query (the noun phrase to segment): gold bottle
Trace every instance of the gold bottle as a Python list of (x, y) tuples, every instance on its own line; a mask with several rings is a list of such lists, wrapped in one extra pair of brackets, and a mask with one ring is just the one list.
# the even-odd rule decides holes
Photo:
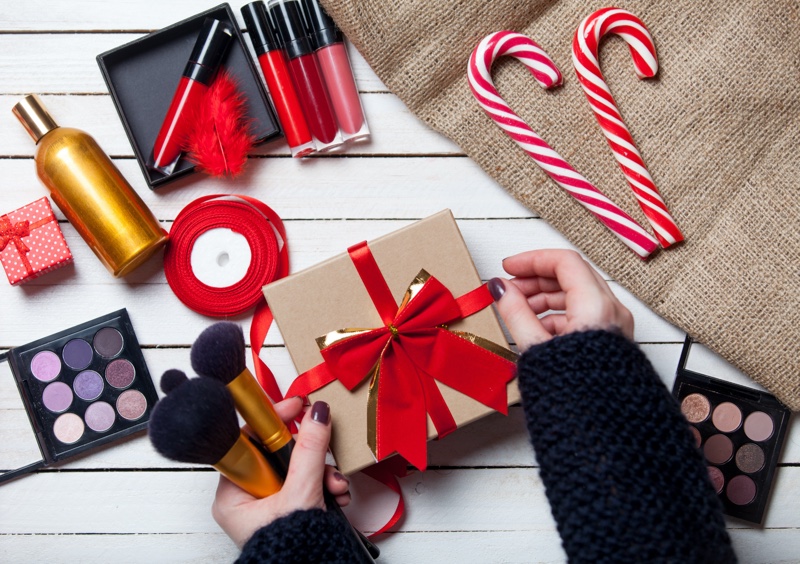
[(59, 127), (48, 113), (38, 96), (30, 95), (14, 106), (13, 112), (37, 144), (35, 159), (38, 176), (50, 191), (53, 200), (78, 232), (112, 274), (117, 277), (126, 275), (144, 262), (167, 241), (167, 236), (152, 213), (91, 136), (78, 129)]

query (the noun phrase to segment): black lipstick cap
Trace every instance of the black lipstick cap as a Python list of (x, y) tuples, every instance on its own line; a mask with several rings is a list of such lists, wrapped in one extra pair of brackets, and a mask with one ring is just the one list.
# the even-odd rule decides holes
[(228, 24), (212, 18), (206, 18), (183, 74), (184, 76), (207, 85), (210, 85), (226, 53), (234, 32)]
[(280, 48), (280, 44), (269, 22), (269, 18), (265, 4), (261, 0), (257, 0), (241, 7), (241, 12), (249, 35), (257, 56)]
[(306, 18), (307, 30), (314, 48), (318, 50), (324, 47), (343, 41), (343, 37), (341, 32), (332, 19), (324, 10), (320, 5), (318, 0), (302, 0), (303, 5)]
[(305, 31), (301, 6), (298, 0), (270, 0), (268, 5), (270, 17), (276, 28), (282, 44), (289, 59), (313, 53), (313, 49)]

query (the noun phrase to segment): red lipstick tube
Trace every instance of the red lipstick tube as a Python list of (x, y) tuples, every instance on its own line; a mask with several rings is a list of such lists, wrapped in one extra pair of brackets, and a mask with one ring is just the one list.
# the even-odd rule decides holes
[(307, 156), (316, 150), (308, 124), (304, 115), (288, 69), (285, 57), (275, 36), (275, 32), (270, 25), (265, 5), (262, 1), (258, 0), (242, 7), (241, 11), (269, 91), (283, 129), (293, 157), (297, 158)]
[(338, 124), (344, 140), (357, 140), (369, 137), (369, 130), (341, 32), (334, 22), (323, 9), (317, 0), (302, 0), (306, 18), (307, 30), (321, 68), (323, 77), (331, 99)]
[(268, 4), (269, 14), (277, 30), (289, 63), (290, 74), (299, 97), (301, 106), (319, 150), (331, 148), (342, 143), (329, 95), (321, 74), (320, 68), (309, 39), (305, 33), (302, 21), (302, 10), (298, 0), (270, 0)]
[(228, 24), (212, 18), (206, 18), (156, 139), (152, 153), (148, 161), (148, 167), (167, 175), (171, 174), (182, 154), (181, 146), (185, 140), (188, 126), (186, 115), (202, 103), (205, 92), (212, 83), (232, 38), (233, 32)]

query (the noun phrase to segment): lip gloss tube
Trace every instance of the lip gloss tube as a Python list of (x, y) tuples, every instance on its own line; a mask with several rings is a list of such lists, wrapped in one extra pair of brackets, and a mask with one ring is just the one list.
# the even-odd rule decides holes
[(157, 137), (147, 166), (166, 175), (172, 173), (183, 152), (181, 147), (187, 133), (188, 125), (186, 117), (189, 112), (201, 104), (205, 93), (212, 82), (230, 43), (233, 33), (228, 24), (212, 18), (206, 18), (165, 117)]
[(283, 48), (289, 61), (289, 68), (295, 87), (300, 98), (300, 102), (318, 149), (327, 149), (341, 144), (342, 140), (338, 128), (327, 89), (322, 78), (320, 68), (309, 39), (306, 35), (302, 21), (302, 10), (298, 0), (269, 0), (268, 5), (269, 13), (282, 41)]
[(269, 91), (293, 157), (297, 158), (307, 156), (316, 150), (308, 124), (304, 115), (287, 66), (285, 57), (270, 25), (265, 5), (261, 0), (257, 0), (242, 7), (241, 11)]
[(359, 140), (369, 136), (369, 131), (341, 31), (335, 23), (320, 5), (318, 0), (302, 0), (306, 16), (307, 28), (312, 45), (316, 50), (316, 54), (331, 99), (338, 124), (344, 140)]

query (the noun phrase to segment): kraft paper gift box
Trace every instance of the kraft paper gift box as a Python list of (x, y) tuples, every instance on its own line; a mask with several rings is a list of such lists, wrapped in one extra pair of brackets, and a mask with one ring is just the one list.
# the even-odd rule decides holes
[[(299, 375), (323, 363), (323, 357), (316, 339), (344, 328), (387, 328), (352, 258), (345, 252), (315, 266), (265, 286), (264, 293)], [(444, 211), (369, 242), (368, 247), (396, 303), (400, 305), (410, 285), (423, 269), (440, 282), (457, 298), (481, 286), (481, 280), (450, 210)], [(337, 379), (308, 395), (311, 402), (321, 400), (331, 404), (333, 431), (331, 448), (339, 469), (347, 475), (376, 463), (368, 438), (368, 407), (371, 379), (368, 367), (364, 374), (352, 375), (362, 381), (350, 391)], [(514, 353), (510, 352), (494, 310), (490, 305), (463, 319), (447, 324), (446, 330), (467, 332), (502, 346), (489, 353), (482, 348), (476, 354), (482, 359), (491, 354), (493, 363), (502, 356), (504, 376), (498, 385), (497, 374), (484, 375), (476, 385), (490, 387), (494, 376), (494, 392), (502, 403), (501, 409), (520, 400), (515, 377)], [(459, 428), (491, 413), (495, 410), (437, 380), (435, 384)], [(423, 415), (427, 422), (427, 440), (438, 436), (430, 417)], [(425, 466), (425, 450), (412, 462), (422, 470)], [(461, 359), (452, 355), (439, 364), (457, 366)], [(377, 385), (383, 385), (385, 375), (381, 372)], [(448, 334), (443, 340), (462, 339)], [(446, 350), (436, 344), (437, 353)], [(412, 424), (403, 419), (402, 426)], [(398, 325), (401, 335), (404, 328)]]
[(48, 199), (44, 197), (9, 213), (0, 216), (0, 259), (10, 284), (17, 285), (30, 281), (50, 271), (72, 262), (73, 258), (54, 215)]

